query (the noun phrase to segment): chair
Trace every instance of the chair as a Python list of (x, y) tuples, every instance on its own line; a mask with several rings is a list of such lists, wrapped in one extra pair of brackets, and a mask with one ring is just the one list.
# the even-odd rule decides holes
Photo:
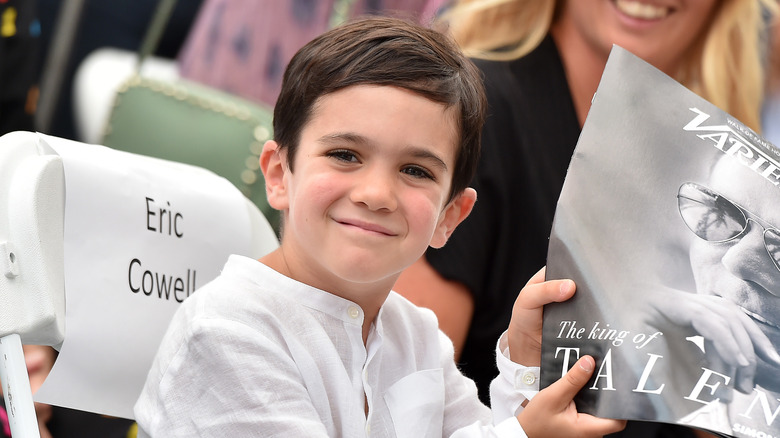
[(79, 64), (74, 80), (74, 109), (81, 142), (100, 144), (115, 149), (189, 164), (210, 170), (224, 177), (255, 203), (274, 228), (278, 230), (280, 216), (267, 203), (263, 178), (259, 172), (258, 158), (264, 142), (272, 137), (272, 107), (249, 101), (224, 91), (179, 78), (178, 61), (152, 56), (175, 8), (176, 0), (159, 0), (138, 51), (131, 51), (106, 47), (92, 52)]
[(140, 391), (157, 347), (172, 314), (189, 294), (218, 274), (228, 254), (235, 253), (257, 258), (278, 247), (277, 235), (257, 207), (225, 179), (201, 168), (30, 132), (13, 132), (0, 137), (0, 328), (0, 372), (14, 438), (39, 436), (21, 344), (51, 345), (61, 351), (49, 377), (36, 396), (36, 401), (131, 419), (132, 406)]
[(143, 65), (138, 67), (138, 54), (132, 51), (109, 47), (103, 47), (92, 52), (84, 58), (75, 71), (73, 85), (74, 118), (79, 141), (91, 144), (101, 144), (118, 92), (124, 83), (137, 73), (163, 81), (173, 82), (179, 78), (178, 65), (174, 60), (152, 56), (147, 57)]
[(190, 81), (178, 79), (176, 62), (155, 57), (145, 57), (142, 64), (138, 64), (139, 53), (105, 47), (90, 54), (78, 68), (74, 83), (74, 110), (81, 133), (80, 141), (108, 146), (113, 149), (189, 164), (207, 169), (227, 179), (258, 207), (274, 228), (278, 230), (279, 216), (267, 203), (263, 178), (259, 171), (259, 155), (264, 142), (272, 137), (272, 108), (251, 102), (228, 93)]

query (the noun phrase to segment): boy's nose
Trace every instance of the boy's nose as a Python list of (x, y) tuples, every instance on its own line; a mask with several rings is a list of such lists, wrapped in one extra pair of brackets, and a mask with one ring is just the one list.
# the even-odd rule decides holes
[(397, 209), (397, 200), (394, 191), (394, 183), (396, 179), (396, 174), (390, 175), (387, 172), (375, 171), (373, 172), (365, 172), (362, 178), (356, 183), (351, 196), (353, 202), (365, 204), (371, 210), (379, 210), (383, 209), (391, 211)]

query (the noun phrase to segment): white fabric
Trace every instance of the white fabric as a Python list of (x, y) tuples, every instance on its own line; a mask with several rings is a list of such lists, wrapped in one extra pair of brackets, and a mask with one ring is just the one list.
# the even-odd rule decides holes
[[(160, 348), (135, 411), (140, 437), (247, 436), (396, 436), (400, 437), (453, 436), (525, 436), (515, 417), (507, 418), (497, 427), (492, 426), (490, 410), (479, 402), (474, 383), (460, 373), (454, 363), (452, 343), (439, 329), (433, 312), (417, 307), (393, 292), (382, 307), (364, 348), (361, 333), (363, 311), (352, 302), (295, 281), (250, 258), (231, 256), (221, 275), (185, 301), (173, 319)], [(499, 395), (512, 393), (508, 379), (504, 377), (497, 385)], [(511, 402), (497, 395), (491, 402), (497, 406)], [(503, 413), (514, 408), (503, 407)]]
[[(491, 383), (490, 390), (493, 421), (497, 423), (519, 414), (522, 409), (522, 403), (526, 400), (531, 400), (539, 391), (540, 367), (522, 367), (510, 360), (508, 343), (506, 333), (503, 333), (498, 342), (497, 349), (500, 353), (496, 355), (499, 374)], [(533, 382), (529, 384), (523, 380), (528, 375), (533, 376)], [(503, 402), (495, 403), (494, 398)]]

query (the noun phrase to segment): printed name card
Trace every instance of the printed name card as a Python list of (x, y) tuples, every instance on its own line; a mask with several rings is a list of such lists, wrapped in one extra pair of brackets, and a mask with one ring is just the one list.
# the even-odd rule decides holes
[(230, 254), (250, 254), (250, 221), (245, 198), (226, 180), (204, 169), (42, 135), (41, 140), (48, 144), (62, 157), (65, 177), (64, 256), (66, 307), (64, 342), (52, 372), (35, 396), (36, 401), (132, 419), (132, 408), (140, 392), (157, 348), (170, 319), (181, 303), (199, 287), (217, 276)]

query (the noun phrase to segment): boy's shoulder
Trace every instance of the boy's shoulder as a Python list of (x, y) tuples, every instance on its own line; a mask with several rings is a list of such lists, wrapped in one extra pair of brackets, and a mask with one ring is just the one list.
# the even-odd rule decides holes
[(228, 259), (218, 276), (196, 289), (194, 293), (181, 304), (181, 308), (177, 313), (188, 320), (207, 319), (256, 320), (259, 314), (273, 312), (274, 307), (283, 307), (284, 304), (274, 304), (275, 299), (284, 301), (284, 292), (281, 288), (277, 294), (271, 292), (284, 286), (271, 269), (254, 259), (242, 256), (231, 255)]
[(432, 310), (417, 306), (396, 292), (391, 292), (386, 300), (381, 314), (383, 335), (389, 342), (404, 346), (406, 354), (414, 356), (429, 354), (431, 349), (440, 348), (446, 357), (452, 354), (452, 344), (450, 340), (445, 340), (446, 336), (439, 328), (437, 317)]
[(383, 307), (383, 316), (386, 318), (405, 321), (422, 327), (433, 327), (438, 329), (438, 320), (435, 313), (430, 309), (418, 306), (403, 296), (393, 291), (391, 291)]

